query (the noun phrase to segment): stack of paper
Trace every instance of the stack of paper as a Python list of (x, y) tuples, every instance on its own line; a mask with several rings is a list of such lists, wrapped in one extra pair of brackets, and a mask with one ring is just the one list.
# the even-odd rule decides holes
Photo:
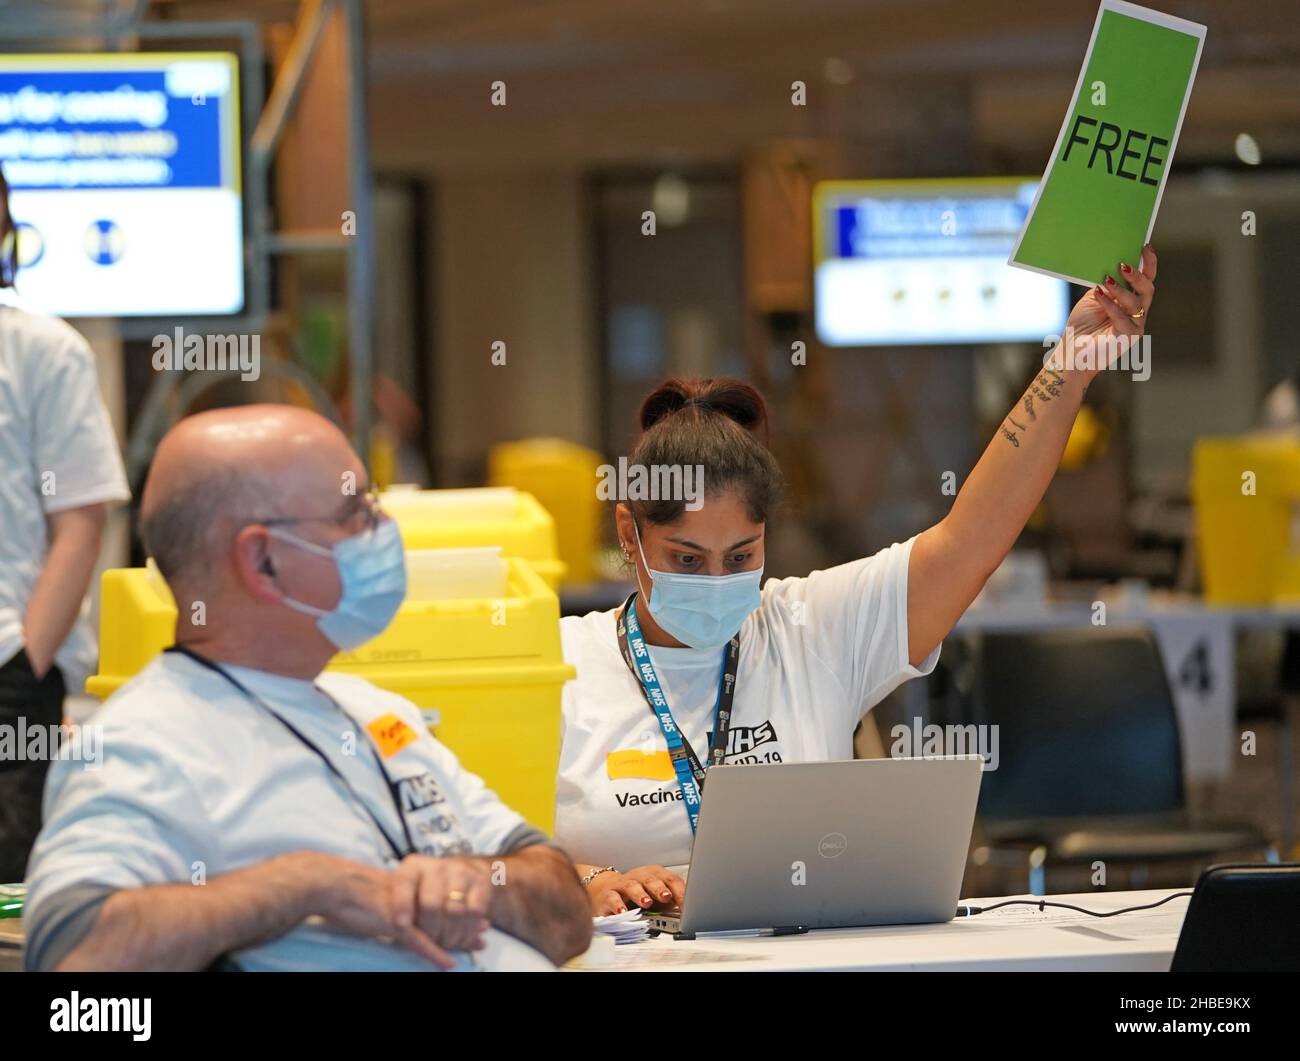
[(631, 909), (619, 914), (609, 915), (593, 918), (593, 930), (597, 935), (612, 936), (617, 945), (636, 943), (645, 939), (648, 932), (648, 926), (639, 909)]

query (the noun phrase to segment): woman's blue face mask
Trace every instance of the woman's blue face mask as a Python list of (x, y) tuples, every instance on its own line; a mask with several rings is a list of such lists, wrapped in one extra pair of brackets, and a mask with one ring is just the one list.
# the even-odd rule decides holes
[[(735, 635), (746, 617), (760, 606), (761, 601), (760, 584), (764, 567), (723, 577), (652, 570), (646, 560), (638, 528), (634, 522), (638, 550), (653, 583), (647, 605), (656, 623), (668, 634), (684, 644), (697, 649), (712, 649), (722, 646)], [(638, 572), (638, 590), (642, 591)]]

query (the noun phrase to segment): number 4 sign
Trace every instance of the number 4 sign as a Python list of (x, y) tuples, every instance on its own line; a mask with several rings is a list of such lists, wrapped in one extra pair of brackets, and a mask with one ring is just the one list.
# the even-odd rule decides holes
[(1184, 775), (1189, 781), (1224, 778), (1230, 773), (1236, 694), (1234, 630), (1229, 619), (1211, 614), (1197, 613), (1152, 617), (1152, 624), (1160, 647), (1178, 718), (1183, 756)]

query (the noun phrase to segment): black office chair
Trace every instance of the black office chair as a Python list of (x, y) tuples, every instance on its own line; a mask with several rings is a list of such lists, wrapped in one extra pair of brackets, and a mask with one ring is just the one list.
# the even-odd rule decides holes
[(1187, 815), (1175, 708), (1156, 642), (1148, 629), (1094, 629), (984, 634), (973, 640), (974, 678), (971, 711), (973, 722), (998, 725), (1000, 766), (984, 774), (979, 805), (980, 819), (988, 842), (976, 861), (1006, 861), (1009, 854), (1028, 863), (1030, 892), (1045, 895), (1047, 871), (1054, 866), (1083, 866), (1099, 861), (1111, 866), (1180, 862), (1203, 863), (1228, 853), (1267, 853), (1271, 862), (1278, 859), (1264, 835), (1252, 825), (1230, 822), (1190, 823)]
[(1274, 865), (1258, 864), (1212, 866), (1202, 874), (1188, 906), (1170, 972), (1300, 972), (1300, 862)]

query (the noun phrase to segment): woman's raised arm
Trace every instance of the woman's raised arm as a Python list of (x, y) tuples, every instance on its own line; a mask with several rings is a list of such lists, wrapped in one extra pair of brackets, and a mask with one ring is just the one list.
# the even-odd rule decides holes
[[(909, 658), (916, 666), (941, 642), (1009, 552), (1047, 488), (1058, 465), (1088, 383), (1117, 352), (1116, 341), (1141, 337), (1154, 293), (1157, 257), (1147, 246), (1137, 271), (1120, 262), (1119, 275), (1132, 290), (1113, 278), (1089, 291), (1072, 309), (1064, 338), (1045, 360), (1045, 364), (1004, 421), (959, 492), (947, 517), (918, 536), (910, 556), (908, 594)], [(1069, 338), (1073, 338), (1073, 352), (1065, 350)], [(1085, 361), (1079, 354), (1094, 354)]]

